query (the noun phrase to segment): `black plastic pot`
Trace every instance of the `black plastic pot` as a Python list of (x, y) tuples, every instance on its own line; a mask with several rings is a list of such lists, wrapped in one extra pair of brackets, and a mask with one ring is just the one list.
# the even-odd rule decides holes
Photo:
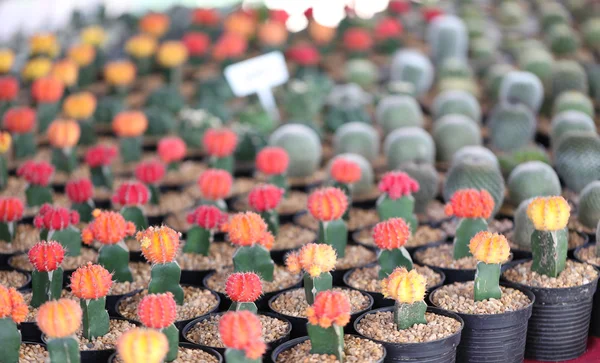
[[(585, 285), (566, 288), (549, 288), (531, 287), (515, 283), (516, 286), (527, 288), (535, 295), (535, 300), (527, 334), (527, 345), (525, 354), (526, 358), (544, 361), (562, 361), (577, 358), (585, 352), (587, 345), (587, 339), (591, 317), (593, 298), (596, 291), (598, 278)], [(503, 267), (503, 271), (524, 262), (524, 260), (511, 262)]]
[[(184, 326), (181, 332), (183, 340), (189, 344), (194, 347), (201, 348), (207, 348), (212, 349), (223, 355), (225, 354), (225, 348), (217, 347), (210, 347), (198, 344), (186, 338), (188, 332), (197, 324), (213, 316), (217, 315), (221, 315), (226, 312), (222, 312), (220, 313), (213, 313), (193, 320)], [(266, 313), (260, 312), (259, 315), (264, 315), (284, 321), (288, 324), (288, 328), (284, 336), (272, 342), (267, 343), (267, 349), (263, 357), (265, 358), (265, 362), (269, 362), (269, 358), (274, 349), (278, 346), (290, 339), (290, 334), (292, 330), (292, 324), (286, 319), (276, 315), (272, 313)]]
[[(458, 362), (477, 362), (488, 363), (492, 362), (503, 363), (522, 363), (524, 355), (528, 325), (528, 320), (532, 313), (533, 305), (536, 299), (533, 293), (525, 288), (514, 284), (506, 283), (501, 285), (516, 289), (527, 295), (531, 302), (525, 309), (498, 314), (472, 314), (456, 313), (465, 322), (456, 357)], [(436, 292), (435, 289), (430, 296), (430, 301)]]
[(101, 209), (111, 209), (112, 207), (112, 203), (110, 199), (93, 199), (94, 204), (96, 208)]
[(24, 341), (33, 342), (31, 343), (45, 345), (42, 340), (42, 332), (38, 327), (35, 321), (31, 322), (23, 322), (19, 325), (19, 329), (21, 333), (22, 339)]
[[(597, 337), (600, 337), (600, 288), (597, 287), (596, 292), (593, 299), (593, 305), (591, 317), (589, 335)], [(579, 262), (586, 263), (577, 257), (579, 251), (590, 246), (596, 244), (591, 244), (587, 244), (579, 247), (575, 250), (574, 254), (574, 258)]]
[[(344, 285), (352, 289), (357, 290), (363, 293), (369, 294), (373, 299), (373, 309), (393, 306), (395, 303), (393, 299), (384, 298), (383, 294), (379, 292), (373, 292), (360, 289), (353, 287), (349, 284), (348, 280), (353, 271), (358, 268), (354, 268), (349, 270), (344, 274), (343, 279)], [(429, 267), (437, 273), (441, 275), (441, 282), (434, 286), (428, 287), (426, 293), (425, 297), (425, 301), (429, 303), (428, 298), (429, 294), (434, 290), (439, 287), (444, 285), (445, 280), (445, 276), (442, 270), (438, 268), (433, 268)], [(362, 268), (373, 266), (374, 264), (368, 265)]]
[(0, 253), (0, 268), (5, 269), (9, 269), (10, 267), (9, 262), (10, 258), (16, 254), (17, 253)]
[(210, 269), (206, 270), (182, 270), (181, 273), (180, 284), (194, 286), (199, 287), (203, 287), (203, 281), (205, 277), (209, 274), (214, 273), (215, 269)]
[(159, 214), (157, 215), (152, 216), (148, 215), (147, 217), (149, 226), (159, 226), (165, 223), (163, 222), (166, 220), (167, 214)]
[(109, 314), (109, 316), (119, 318), (126, 319), (122, 315), (118, 313), (117, 309), (119, 302), (123, 299), (134, 295), (143, 290), (141, 289), (137, 289), (126, 294), (108, 295), (106, 297), (106, 308)]
[[(272, 308), (272, 304), (279, 295), (291, 290), (294, 288), (290, 288), (282, 291), (268, 300), (268, 306), (275, 316), (289, 321), (292, 325), (291, 338), (296, 338), (308, 335), (306, 326), (307, 322), (307, 318), (299, 317), (292, 316), (283, 314), (278, 312)], [(353, 324), (356, 319), (365, 312), (366, 312), (372, 309), (374, 301), (372, 296), (368, 293), (362, 292), (369, 300), (368, 306), (364, 309), (355, 313), (351, 314), (350, 321), (344, 328), (344, 332), (347, 334), (351, 334), (355, 333)]]
[(392, 343), (369, 338), (360, 334), (357, 328), (361, 319), (370, 314), (381, 312), (393, 311), (393, 307), (385, 307), (367, 312), (361, 315), (354, 323), (354, 328), (360, 336), (371, 340), (384, 346), (387, 352), (384, 362), (409, 362), (432, 363), (451, 363), (455, 362), (456, 352), (457, 347), (461, 339), (461, 332), (464, 328), (465, 324), (460, 316), (452, 312), (434, 307), (427, 307), (428, 312), (453, 318), (461, 323), (461, 329), (452, 335), (445, 338), (433, 341), (420, 343)]
[[(217, 359), (217, 363), (221, 363), (223, 362), (223, 358), (222, 354), (218, 352), (214, 349), (202, 346), (195, 345), (190, 343), (180, 341), (179, 347), (191, 349), (195, 349), (202, 350), (208, 353)], [(109, 358), (107, 362), (108, 363), (114, 363), (116, 359), (118, 353), (114, 352)]]
[[(303, 336), (291, 340), (284, 343), (275, 348), (269, 358), (272, 362), (276, 362), (279, 355), (283, 352), (299, 344), (300, 344), (309, 339), (309, 336)], [(385, 345), (384, 348), (384, 354), (382, 358), (375, 363), (387, 362), (386, 358), (388, 354)], [(353, 335), (351, 334), (345, 334), (348, 335)]]
[(0, 266), (0, 271), (15, 271), (26, 276), (26, 278), (25, 283), (21, 286), (17, 288), (17, 290), (22, 291), (27, 290), (31, 288), (31, 285), (30, 287), (32, 277), (30, 272), (19, 270), (21, 269), (15, 269), (11, 267), (10, 266)]

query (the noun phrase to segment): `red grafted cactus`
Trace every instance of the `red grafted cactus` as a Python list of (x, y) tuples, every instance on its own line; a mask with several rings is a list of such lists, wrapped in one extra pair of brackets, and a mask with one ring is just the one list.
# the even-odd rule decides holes
[(40, 241), (31, 248), (28, 253), (29, 261), (34, 267), (36, 271), (43, 272), (48, 272), (57, 270), (60, 266), (64, 259), (65, 253), (64, 247), (59, 243), (55, 241)]
[(198, 180), (198, 185), (203, 197), (208, 200), (215, 201), (223, 199), (229, 195), (233, 181), (231, 174), (225, 170), (213, 169), (208, 169), (201, 174)]
[(311, 45), (307, 44), (300, 44), (290, 48), (286, 53), (287, 58), (301, 66), (313, 66), (317, 65), (320, 61), (320, 56), (319, 52), (316, 48)]
[(339, 183), (347, 184), (351, 184), (355, 183), (360, 180), (361, 176), (361, 170), (360, 166), (356, 162), (343, 158), (338, 158), (333, 161), (330, 170), (330, 174), (333, 180)]
[(266, 352), (266, 345), (263, 340), (262, 335), (262, 325), (259, 318), (250, 311), (243, 311), (235, 312), (231, 311), (224, 314), (219, 321), (219, 331), (221, 339), (224, 345), (229, 349), (239, 350), (243, 351), (248, 359), (258, 359)]
[(11, 101), (15, 100), (17, 95), (19, 91), (19, 85), (18, 81), (15, 77), (9, 76), (0, 77), (0, 102)]
[(317, 294), (313, 305), (307, 308), (306, 314), (310, 324), (324, 328), (328, 328), (334, 325), (341, 327), (345, 326), (349, 322), (350, 318), (351, 306), (347, 296), (343, 292), (329, 290), (327, 291), (323, 291)]
[(13, 107), (6, 111), (3, 118), (3, 125), (10, 133), (19, 134), (23, 134), (32, 132), (35, 125), (36, 118), (36, 114), (34, 109), (29, 107)]
[(40, 209), (34, 220), (34, 224), (36, 228), (57, 231), (63, 230), (72, 225), (79, 223), (79, 214), (75, 211), (71, 211), (66, 208), (60, 207), (55, 207), (49, 204), (44, 204)]
[(5, 223), (9, 223), (17, 221), (21, 219), (23, 215), (24, 209), (23, 203), (20, 199), (12, 197), (5, 197), (0, 199), (0, 222)]
[(167, 293), (146, 295), (140, 302), (138, 306), (137, 313), (140, 321), (145, 327), (156, 329), (163, 329), (169, 327), (177, 319), (177, 305), (172, 293), (168, 292)]
[(389, 250), (397, 249), (404, 246), (410, 237), (410, 230), (406, 222), (400, 218), (394, 218), (378, 223), (373, 229), (372, 235), (375, 243), (380, 249)]
[(348, 203), (347, 198), (343, 191), (337, 188), (331, 187), (319, 189), (311, 193), (308, 199), (308, 210), (314, 218), (320, 221), (331, 221), (340, 219), (346, 210)]
[(0, 284), (0, 318), (11, 318), (17, 325), (24, 321), (27, 315), (28, 311), (28, 307), (24, 300), (22, 296), (16, 289), (12, 288), (8, 288)]
[(196, 56), (196, 57), (205, 55), (208, 51), (210, 46), (210, 38), (207, 34), (200, 32), (188, 32), (183, 36), (182, 41), (186, 47), (189, 53), (192, 57)]
[(53, 174), (55, 169), (52, 165), (44, 161), (36, 162), (32, 160), (28, 160), (23, 163), (17, 170), (17, 175), (24, 178), (28, 183), (44, 187), (48, 185)]
[(113, 283), (111, 273), (102, 266), (89, 262), (85, 265), (80, 267), (71, 275), (70, 282), (71, 291), (77, 298), (88, 300), (102, 298), (108, 295)]
[(228, 215), (215, 206), (209, 205), (201, 205), (192, 212), (187, 215), (187, 222), (192, 225), (196, 225), (207, 230), (218, 230), (223, 223), (227, 221)]
[(156, 184), (160, 182), (164, 177), (166, 173), (166, 169), (163, 163), (157, 160), (147, 161), (141, 162), (136, 166), (135, 171), (135, 175), (136, 179), (146, 184)]
[(394, 200), (413, 193), (417, 192), (419, 188), (418, 182), (413, 179), (407, 174), (403, 172), (387, 172), (382, 178), (378, 185), (379, 191), (387, 194), (390, 199)]
[(289, 157), (286, 150), (280, 147), (265, 147), (257, 154), (256, 161), (256, 166), (258, 170), (262, 173), (266, 175), (277, 175), (284, 174), (288, 168), (289, 162)]
[(373, 44), (372, 38), (368, 31), (364, 28), (354, 27), (346, 30), (343, 36), (343, 44), (346, 49), (352, 51), (360, 52), (364, 52), (371, 48)]
[(227, 278), (225, 290), (227, 295), (232, 301), (242, 303), (251, 303), (257, 300), (262, 293), (262, 284), (258, 275), (251, 272), (246, 272), (244, 273), (233, 273)]
[(82, 241), (87, 244), (91, 244), (95, 240), (103, 244), (110, 245), (118, 243), (128, 236), (132, 236), (136, 230), (135, 225), (131, 222), (126, 221), (121, 214), (110, 211), (101, 211), (97, 209), (93, 213), (94, 219), (82, 232)]
[(203, 137), (203, 145), (207, 153), (212, 156), (220, 158), (230, 156), (234, 151), (237, 145), (237, 137), (236, 133), (229, 129), (225, 128), (221, 128), (217, 129), (213, 128), (206, 131)]
[(89, 178), (83, 178), (71, 180), (66, 183), (65, 190), (67, 196), (72, 203), (83, 203), (87, 202), (92, 199), (93, 195), (93, 185)]
[(395, 38), (400, 36), (403, 30), (402, 24), (396, 19), (392, 17), (386, 17), (381, 19), (375, 27), (374, 31), (374, 35), (376, 39), (380, 41)]
[(150, 195), (148, 188), (142, 183), (135, 181), (130, 182), (125, 182), (120, 185), (113, 196), (113, 203), (122, 205), (123, 206), (137, 206), (146, 204), (148, 202)]
[(174, 136), (169, 136), (161, 139), (158, 144), (157, 151), (159, 156), (162, 161), (168, 164), (181, 161), (185, 157), (187, 149), (185, 142), (181, 138)]
[(493, 198), (487, 190), (463, 189), (455, 192), (452, 196), (449, 203), (445, 206), (445, 211), (447, 215), (452, 215), (461, 218), (482, 218), (486, 219), (490, 218), (492, 212), (494, 207), (494, 202)]
[(113, 146), (97, 145), (88, 149), (85, 155), (85, 161), (89, 166), (93, 168), (97, 167), (108, 166), (111, 164), (118, 154), (117, 148)]
[(278, 187), (274, 185), (267, 184), (265, 185), (260, 185), (253, 188), (248, 195), (248, 203), (252, 209), (258, 212), (263, 212), (273, 210), (278, 206), (285, 191), (285, 190)]

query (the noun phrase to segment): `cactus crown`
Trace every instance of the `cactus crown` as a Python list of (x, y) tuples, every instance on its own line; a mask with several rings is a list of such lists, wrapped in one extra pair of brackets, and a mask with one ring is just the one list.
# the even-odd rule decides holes
[(122, 334), (117, 343), (117, 351), (122, 360), (126, 363), (137, 363), (141, 362), (150, 363), (159, 363), (163, 361), (169, 349), (169, 343), (167, 337), (159, 331), (151, 329), (138, 328), (134, 328)]
[(224, 314), (219, 321), (219, 331), (222, 342), (227, 348), (240, 350), (244, 351), (247, 358), (252, 359), (259, 359), (267, 349), (262, 337), (262, 325), (258, 317), (250, 311), (244, 310), (242, 311), (231, 311)]
[(52, 103), (56, 102), (62, 98), (64, 91), (64, 83), (55, 77), (49, 76), (40, 78), (34, 81), (31, 87), (31, 93), (33, 98), (39, 103)]
[(112, 128), (114, 133), (119, 137), (132, 138), (141, 136), (148, 128), (148, 120), (146, 115), (140, 111), (122, 111), (115, 116), (112, 122)]
[[(9, 132), (0, 132), (0, 154), (4, 154), (9, 150), (12, 145), (12, 138)], [(2, 101), (2, 95), (0, 95), (0, 101)], [(0, 86), (1, 88), (1, 83)]]
[(0, 284), (0, 318), (6, 318), (10, 317), (17, 325), (24, 321), (27, 315), (28, 311), (28, 307), (23, 298), (21, 294), (14, 288), (8, 288)]
[(235, 302), (250, 303), (256, 301), (262, 293), (262, 284), (258, 275), (252, 272), (244, 272), (242, 273), (232, 273), (228, 278), (226, 282), (225, 291), (228, 297)]
[(193, 225), (197, 225), (202, 228), (210, 230), (214, 230), (219, 229), (222, 224), (227, 221), (228, 215), (215, 206), (209, 205), (201, 205), (192, 212), (187, 215), (187, 222)]
[(329, 290), (318, 292), (315, 298), (313, 305), (307, 308), (306, 313), (308, 320), (310, 324), (324, 328), (329, 328), (333, 324), (342, 327), (348, 323), (350, 319), (351, 306), (348, 298), (343, 292)]
[(224, 170), (216, 169), (208, 169), (201, 174), (198, 180), (198, 184), (203, 198), (214, 201), (222, 199), (228, 196), (230, 192), (233, 181), (231, 174)]
[(10, 132), (15, 134), (19, 134), (28, 133), (32, 131), (35, 125), (36, 117), (35, 110), (29, 107), (14, 107), (7, 110), (4, 115), (3, 120), (3, 126)]
[(238, 213), (231, 217), (227, 225), (227, 229), (229, 240), (234, 244), (240, 246), (251, 246), (261, 241), (267, 233), (267, 226), (263, 219), (257, 214), (253, 212), (245, 212), (243, 213)]
[(166, 173), (166, 169), (164, 164), (157, 160), (152, 160), (148, 161), (141, 162), (136, 166), (135, 171), (135, 178), (145, 184), (156, 184), (160, 182), (164, 177)]
[(146, 33), (152, 36), (156, 37), (160, 37), (166, 33), (169, 28), (170, 24), (170, 18), (166, 14), (158, 13), (148, 13), (141, 18), (139, 22), (139, 29), (142, 33)]
[(264, 185), (260, 185), (253, 188), (248, 195), (248, 203), (252, 209), (258, 212), (263, 212), (272, 210), (276, 208), (280, 202), (285, 190), (274, 185), (266, 184)]
[(24, 178), (28, 183), (44, 187), (48, 185), (53, 174), (55, 169), (52, 165), (44, 161), (36, 162), (32, 160), (28, 160), (23, 163), (17, 170), (17, 175)]
[(184, 44), (180, 41), (166, 41), (160, 44), (157, 53), (157, 62), (163, 67), (168, 68), (175, 67), (179, 66), (186, 61), (188, 57), (188, 53), (187, 49)]
[(482, 218), (489, 219), (494, 208), (494, 202), (493, 198), (487, 190), (483, 189), (479, 191), (475, 189), (462, 189), (455, 192), (452, 196), (449, 203), (445, 206), (445, 213), (448, 215), (453, 215), (460, 218)]
[(11, 101), (15, 99), (19, 91), (19, 84), (16, 78), (11, 76), (2, 76), (0, 79), (0, 87), (2, 90), (0, 93), (0, 100), (5, 101)]
[(312, 277), (317, 277), (323, 273), (331, 272), (335, 267), (337, 260), (335, 249), (331, 245), (310, 243), (302, 247), (299, 251), (290, 253), (286, 256), (286, 265), (289, 271), (293, 273), (299, 273), (303, 270)]
[(49, 204), (44, 204), (40, 209), (38, 214), (34, 219), (34, 224), (36, 228), (41, 229), (43, 228), (49, 230), (63, 230), (74, 224), (79, 223), (79, 215), (77, 211), (69, 211), (68, 209), (61, 207), (54, 207)]
[(286, 150), (280, 147), (265, 147), (257, 154), (255, 163), (258, 170), (262, 173), (268, 175), (277, 175), (285, 173), (288, 167), (289, 163), (289, 157)]
[(70, 282), (70, 286), (73, 294), (79, 298), (88, 300), (102, 298), (108, 295), (113, 283), (111, 273), (102, 266), (88, 262), (87, 264), (80, 267), (71, 275)]
[(174, 260), (178, 250), (180, 242), (180, 234), (174, 230), (166, 226), (159, 227), (150, 227), (143, 231), (138, 232), (135, 237), (139, 243), (140, 241), (142, 253), (148, 261), (154, 264), (162, 264), (171, 262)]
[(403, 172), (387, 172), (382, 178), (378, 186), (380, 193), (386, 193), (388, 197), (394, 200), (418, 191), (419, 187), (418, 183), (407, 174)]
[(41, 331), (49, 338), (62, 338), (70, 336), (76, 333), (80, 327), (82, 320), (82, 311), (79, 303), (71, 299), (61, 298), (63, 299), (49, 301), (40, 306), (36, 318), (36, 322)]
[(407, 223), (401, 218), (391, 218), (385, 221), (380, 222), (373, 227), (372, 235), (375, 243), (380, 249), (389, 250), (397, 249), (405, 245), (410, 237), (411, 232)]
[(111, 164), (118, 154), (117, 148), (113, 146), (100, 145), (96, 145), (88, 149), (85, 155), (85, 161), (91, 168), (96, 167), (107, 166)]
[(65, 187), (65, 191), (69, 199), (73, 203), (84, 203), (92, 199), (93, 195), (93, 185), (90, 179), (84, 178), (71, 180), (67, 182)]
[(404, 303), (411, 304), (423, 300), (425, 295), (427, 282), (425, 277), (421, 275), (414, 269), (410, 271), (403, 267), (397, 268), (386, 278), (381, 281), (381, 290), (384, 296), (384, 297), (391, 298), (400, 303)]
[(87, 244), (91, 244), (95, 240), (103, 244), (115, 244), (123, 240), (127, 236), (131, 236), (135, 233), (136, 229), (135, 225), (131, 222), (126, 221), (121, 214), (110, 211), (101, 211), (97, 209), (92, 212), (94, 219), (82, 232), (82, 241)]
[(562, 229), (566, 227), (568, 223), (570, 215), (570, 207), (567, 201), (562, 196), (553, 196), (549, 197), (537, 197), (530, 203), (527, 209), (527, 215), (534, 225), (536, 230), (545, 231), (553, 231)]
[(143, 184), (139, 182), (135, 181), (122, 183), (115, 192), (112, 198), (113, 203), (119, 204), (125, 206), (137, 206), (146, 204), (148, 202), (150, 195), (148, 188)]
[(337, 182), (345, 184), (351, 184), (355, 183), (361, 179), (361, 169), (359, 164), (351, 160), (340, 157), (334, 160), (331, 165), (330, 173), (332, 178)]
[(31, 248), (28, 253), (29, 260), (36, 270), (40, 272), (48, 272), (53, 271), (59, 268), (65, 256), (65, 251), (63, 246), (59, 243), (55, 241), (40, 241)]
[(510, 247), (507, 239), (503, 235), (486, 231), (480, 231), (470, 240), (469, 247), (470, 251), (477, 260), (489, 264), (497, 264), (508, 260), (510, 253)]
[(224, 128), (211, 128), (206, 131), (203, 137), (203, 144), (206, 151), (209, 155), (216, 157), (225, 157), (229, 156), (234, 152), (238, 142), (236, 133), (230, 129)]
[(325, 188), (321, 188), (311, 193), (308, 199), (308, 210), (314, 218), (320, 221), (331, 221), (340, 219), (345, 212), (348, 206), (348, 201), (347, 197), (342, 190), (332, 187), (327, 187)]
[(163, 329), (174, 323), (177, 317), (177, 305), (172, 293), (168, 291), (167, 293), (146, 295), (140, 302), (138, 306), (137, 312), (140, 322), (146, 327), (156, 329)]
[(13, 222), (21, 219), (23, 215), (24, 209), (23, 203), (20, 199), (12, 197), (0, 198), (0, 221), (4, 223)]
[(373, 41), (371, 36), (368, 31), (362, 28), (358, 27), (354, 27), (345, 31), (343, 35), (343, 43), (346, 49), (352, 51), (364, 51), (368, 49), (372, 46)]
[(180, 161), (185, 157), (187, 151), (187, 147), (185, 143), (181, 138), (174, 136), (168, 136), (170, 137), (165, 137), (160, 140), (157, 147), (157, 152), (160, 158), (163, 162), (168, 163)]

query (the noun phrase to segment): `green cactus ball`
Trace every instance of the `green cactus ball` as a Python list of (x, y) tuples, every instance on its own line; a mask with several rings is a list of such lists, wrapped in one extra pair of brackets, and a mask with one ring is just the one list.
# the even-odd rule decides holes
[(288, 169), (288, 176), (293, 177), (309, 177), (317, 170), (321, 162), (322, 152), (321, 142), (317, 133), (308, 126), (300, 124), (285, 124), (274, 131), (269, 140), (270, 146), (278, 146), (283, 148), (287, 151), (290, 161)]

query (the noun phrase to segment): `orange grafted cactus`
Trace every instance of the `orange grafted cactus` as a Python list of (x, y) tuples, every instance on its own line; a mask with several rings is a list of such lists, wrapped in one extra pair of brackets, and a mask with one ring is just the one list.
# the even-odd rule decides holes
[(360, 180), (361, 176), (361, 169), (358, 163), (344, 158), (336, 158), (331, 165), (330, 174), (333, 180), (339, 183), (346, 184), (351, 184), (355, 183)]
[(157, 60), (159, 64), (163, 67), (168, 68), (177, 67), (184, 63), (188, 58), (188, 51), (186, 47), (182, 42), (178, 41), (166, 41), (159, 46), (157, 54)]
[(47, 129), (48, 140), (53, 147), (60, 149), (69, 149), (77, 145), (81, 135), (81, 130), (77, 121), (59, 119), (52, 122)]
[(0, 318), (11, 318), (17, 325), (24, 321), (27, 315), (28, 311), (28, 306), (24, 301), (23, 297), (16, 289), (12, 288), (8, 288), (0, 284)]
[(169, 343), (167, 337), (162, 333), (156, 330), (139, 328), (135, 328), (124, 333), (117, 342), (117, 351), (121, 359), (126, 363), (162, 363), (169, 349)]
[(162, 226), (160, 227), (150, 227), (143, 231), (137, 232), (136, 237), (137, 241), (141, 244), (142, 253), (149, 262), (157, 264), (162, 264), (172, 262), (177, 254), (180, 242), (180, 234), (174, 230), (166, 226)]
[(40, 306), (36, 319), (37, 324), (41, 331), (49, 338), (63, 338), (75, 334), (80, 327), (82, 320), (82, 312), (80, 304), (73, 300), (64, 298), (57, 300), (49, 301)]
[(233, 181), (231, 174), (224, 170), (216, 169), (208, 169), (201, 174), (198, 180), (198, 185), (203, 198), (213, 201), (217, 201), (226, 197), (229, 195)]
[(306, 309), (306, 314), (310, 324), (324, 328), (328, 328), (334, 325), (342, 327), (348, 323), (350, 319), (351, 306), (347, 296), (343, 293), (338, 291), (327, 290), (318, 293), (315, 298), (314, 304)]
[(90, 92), (79, 92), (81, 93), (72, 94), (68, 96), (65, 100), (63, 104), (63, 112), (70, 118), (78, 120), (85, 120), (91, 117), (95, 111), (97, 102), (95, 96)]
[(323, 273), (331, 272), (335, 267), (337, 260), (335, 251), (331, 245), (310, 243), (304, 246), (297, 252), (290, 253), (286, 258), (286, 265), (289, 271), (293, 273), (299, 273), (302, 269), (312, 277), (317, 277)]
[(206, 131), (203, 137), (203, 145), (208, 154), (215, 157), (226, 157), (232, 154), (235, 150), (237, 143), (237, 137), (236, 133), (229, 129), (225, 128), (211, 128)]
[(249, 311), (244, 311), (237, 312), (231, 311), (224, 314), (219, 321), (219, 332), (223, 343), (227, 348), (245, 351), (244, 352), (247, 358), (252, 359), (257, 359), (261, 357), (266, 350), (266, 345), (263, 340), (262, 335), (262, 325), (259, 319), (256, 315)]
[(70, 282), (71, 292), (78, 298), (87, 300), (100, 298), (104, 297), (108, 294), (113, 283), (111, 273), (102, 266), (89, 262), (85, 265), (80, 267), (71, 275)]
[(562, 229), (567, 226), (570, 215), (570, 207), (567, 201), (563, 197), (557, 196), (551, 197), (539, 197), (534, 199), (529, 205), (527, 209), (527, 215), (534, 225), (536, 230), (545, 231), (553, 231)]
[(94, 219), (86, 228), (82, 230), (82, 241), (89, 245), (95, 240), (103, 244), (115, 244), (121, 241), (126, 237), (134, 234), (136, 229), (134, 224), (125, 220), (120, 213), (109, 211), (101, 211), (97, 209), (92, 213)]
[(478, 260), (490, 264), (498, 264), (508, 260), (510, 253), (510, 247), (506, 237), (500, 234), (485, 231), (481, 231), (474, 236), (470, 241), (469, 247), (471, 254)]
[(169, 28), (170, 24), (170, 19), (166, 14), (158, 13), (149, 13), (142, 18), (139, 23), (139, 28), (141, 32), (148, 34), (155, 37), (160, 37), (166, 33)]
[(342, 190), (332, 187), (325, 187), (317, 190), (311, 193), (308, 199), (308, 210), (314, 218), (320, 221), (328, 221), (337, 220), (342, 217), (348, 206), (348, 201), (346, 196)]
[(168, 293), (156, 294), (150, 294), (144, 297), (139, 303), (137, 313), (139, 318), (143, 325), (149, 328), (162, 329), (171, 325), (177, 319), (177, 306), (172, 294), (173, 293), (167, 292)]
[(55, 241), (40, 241), (29, 250), (28, 254), (29, 260), (36, 270), (40, 272), (45, 272), (54, 271), (59, 268), (64, 259), (65, 253), (64, 247), (59, 243)]
[(34, 100), (39, 103), (53, 103), (59, 101), (63, 95), (64, 91), (64, 83), (60, 79), (53, 77), (44, 77), (38, 79), (34, 81), (31, 87), (31, 94)]
[(112, 128), (115, 134), (120, 137), (137, 137), (143, 134), (146, 130), (148, 126), (148, 121), (145, 114), (140, 111), (123, 111), (116, 115), (112, 123)]
[(289, 163), (289, 157), (286, 150), (280, 147), (265, 147), (257, 154), (255, 163), (258, 170), (262, 173), (266, 175), (279, 175), (285, 173), (288, 167)]
[(227, 295), (232, 301), (237, 302), (248, 303), (256, 301), (262, 293), (262, 284), (258, 275), (251, 272), (245, 272), (243, 273), (233, 273), (227, 278), (225, 291)]
[(107, 83), (114, 86), (126, 86), (130, 84), (134, 81), (136, 73), (136, 69), (134, 64), (129, 61), (114, 61), (105, 65), (104, 70), (104, 77)]
[(403, 267), (398, 267), (389, 276), (381, 281), (381, 289), (384, 296), (391, 298), (401, 303), (411, 304), (423, 300), (426, 292), (426, 279), (415, 270), (407, 271), (407, 269)]
[(487, 219), (490, 217), (494, 207), (494, 202), (493, 198), (487, 190), (463, 189), (455, 192), (452, 196), (449, 203), (445, 206), (445, 213), (448, 215), (453, 215), (460, 218), (480, 218)]
[(227, 228), (229, 239), (233, 244), (240, 246), (249, 246), (253, 245), (261, 240), (267, 232), (267, 226), (263, 219), (257, 214), (253, 212), (246, 212), (242, 213), (238, 213), (231, 217), (227, 224)]
[(401, 218), (392, 218), (385, 221), (378, 223), (373, 229), (372, 235), (375, 243), (380, 249), (389, 250), (397, 249), (405, 245), (410, 237), (410, 230), (406, 222)]

